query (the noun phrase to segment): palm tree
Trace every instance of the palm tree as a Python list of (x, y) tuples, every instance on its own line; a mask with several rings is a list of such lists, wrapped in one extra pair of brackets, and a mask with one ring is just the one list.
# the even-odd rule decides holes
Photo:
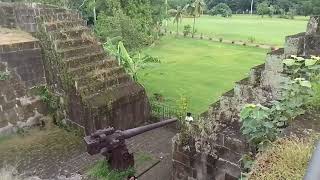
[(176, 10), (174, 19), (173, 23), (176, 23), (177, 25), (177, 35), (179, 35), (179, 23), (181, 23), (183, 15), (183, 11), (179, 5)]
[(193, 24), (193, 31), (192, 36), (194, 36), (195, 32), (195, 23), (196, 17), (200, 17), (201, 14), (203, 14), (203, 11), (205, 4), (203, 1), (204, 0), (194, 0), (194, 2), (190, 4), (187, 4), (184, 8), (184, 9), (188, 14), (192, 15), (194, 19)]

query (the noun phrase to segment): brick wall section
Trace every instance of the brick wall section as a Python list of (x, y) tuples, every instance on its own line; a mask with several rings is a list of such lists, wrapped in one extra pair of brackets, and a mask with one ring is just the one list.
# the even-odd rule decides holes
[(0, 45), (0, 62), (5, 62), (10, 69), (14, 69), (17, 73), (19, 77), (25, 84), (27, 88), (31, 88), (35, 86), (43, 85), (46, 83), (45, 78), (43, 65), (42, 58), (41, 50), (39, 46), (39, 42), (37, 40), (35, 41), (25, 42), (13, 44)]

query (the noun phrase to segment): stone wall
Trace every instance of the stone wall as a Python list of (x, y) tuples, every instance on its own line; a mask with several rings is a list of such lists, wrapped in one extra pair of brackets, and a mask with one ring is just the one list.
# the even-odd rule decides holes
[[(26, 87), (30, 89), (35, 86), (45, 85), (46, 84), (44, 71), (40, 46), (38, 40), (32, 40), (28, 41), (19, 43), (5, 43), (7, 44), (0, 43), (0, 62), (5, 62), (9, 68), (14, 70), (22, 81), (25, 83)], [(5, 36), (4, 34), (1, 35)]]
[(0, 2), (0, 26), (8, 28), (18, 28), (30, 33), (36, 33), (37, 31), (36, 17), (41, 16), (46, 16), (49, 14), (53, 14), (66, 11), (65, 9), (61, 9), (57, 7), (49, 5), (44, 5), (36, 3), (8, 3)]
[[(310, 17), (306, 33), (300, 33), (296, 35), (286, 37), (284, 48), (273, 51), (267, 54), (265, 64), (254, 67), (250, 72), (249, 77), (237, 82), (233, 89), (222, 95), (220, 99), (209, 107), (209, 110), (202, 114), (203, 118), (214, 123), (214, 131), (211, 139), (203, 143), (200, 138), (194, 138), (186, 144), (182, 144), (179, 140), (179, 134), (173, 140), (173, 180), (188, 180), (192, 179), (203, 180), (215, 179), (220, 180), (231, 179), (235, 180), (239, 178), (241, 171), (241, 165), (240, 163), (242, 155), (254, 151), (250, 147), (246, 138), (242, 134), (240, 129), (241, 123), (239, 120), (239, 113), (243, 105), (250, 103), (267, 105), (270, 101), (275, 100), (281, 95), (281, 84), (287, 80), (286, 75), (282, 73), (283, 69), (282, 59), (294, 55), (303, 56), (320, 55), (320, 48), (319, 44), (320, 40), (320, 16)], [(200, 149), (195, 151), (198, 143), (198, 146), (207, 144), (213, 153), (207, 153)]]
[(13, 5), (10, 3), (1, 3), (0, 10), (0, 26), (8, 28), (14, 28), (16, 27), (16, 23), (14, 11)]
[(8, 75), (6, 79), (0, 80), (0, 135), (7, 135), (16, 132), (20, 128), (30, 127), (36, 125), (40, 124), (40, 120), (46, 113), (46, 108), (38, 96), (31, 96), (27, 94), (27, 89), (24, 82), (20, 80), (20, 77), (15, 70), (7, 66), (7, 63), (0, 62), (0, 72), (2, 73), (6, 72)]

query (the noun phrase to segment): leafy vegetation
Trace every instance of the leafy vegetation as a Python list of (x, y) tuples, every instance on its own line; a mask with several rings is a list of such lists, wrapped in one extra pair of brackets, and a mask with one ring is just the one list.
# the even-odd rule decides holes
[(283, 90), (282, 97), (277, 101), (273, 101), (269, 108), (261, 105), (252, 105), (254, 104), (247, 105), (243, 108), (240, 114), (241, 120), (243, 122), (242, 129), (242, 133), (249, 136), (249, 141), (255, 145), (263, 148), (272, 141), (275, 140), (280, 129), (287, 126), (288, 123), (297, 116), (303, 114), (307, 105), (313, 100), (312, 83), (318, 84), (318, 79), (320, 72), (320, 57), (312, 57), (309, 59), (305, 59), (301, 57), (292, 56), (292, 58), (283, 60), (285, 67), (285, 71), (290, 79), (283, 86)]
[(10, 72), (4, 72), (0, 71), (0, 81), (8, 80), (10, 77)]
[(193, 18), (193, 25), (192, 38), (195, 34), (196, 32), (195, 25), (197, 16), (198, 17), (203, 14), (203, 11), (205, 4), (203, 1), (204, 0), (194, 0), (194, 2), (185, 5), (184, 10), (187, 14), (188, 15), (192, 16)]
[(191, 25), (185, 25), (183, 31), (183, 33), (185, 37), (191, 34), (191, 27), (192, 29)]
[[(259, 4), (263, 3), (264, 5), (266, 4), (268, 8), (269, 6), (271, 11), (269, 11), (265, 14), (269, 14), (269, 12), (273, 12), (275, 14), (281, 14), (281, 12), (285, 13), (286, 15), (290, 10), (291, 9), (295, 9), (298, 15), (303, 15), (305, 16), (315, 14), (319, 14), (320, 8), (318, 8), (320, 3), (320, 1), (318, 0), (257, 0), (253, 1), (249, 0), (205, 0), (206, 5), (209, 10), (220, 3), (225, 3), (230, 7), (232, 11), (238, 13), (236, 14), (243, 13), (250, 13), (251, 9), (251, 2), (253, 3), (252, 6), (253, 13), (258, 12), (259, 8)], [(178, 0), (171, 0), (174, 1), (180, 1)]]
[(135, 172), (133, 168), (130, 168), (124, 171), (122, 171), (110, 170), (110, 168), (108, 164), (105, 160), (102, 160), (98, 162), (88, 171), (88, 175), (95, 178), (99, 180), (121, 180), (125, 179), (129, 176), (132, 175), (134, 175)]
[(37, 88), (36, 92), (40, 97), (42, 101), (46, 104), (47, 104), (48, 109), (49, 113), (55, 113), (59, 106), (59, 97), (55, 96), (46, 86), (41, 86)]
[(232, 15), (232, 11), (228, 5), (224, 3), (219, 3), (219, 4), (215, 6), (210, 10), (209, 14), (212, 15), (221, 15), (223, 17), (231, 17)]
[(123, 44), (122, 41), (119, 41), (117, 46), (113, 45), (111, 40), (104, 44), (104, 46), (105, 50), (114, 55), (118, 59), (119, 63), (120, 64), (126, 69), (127, 73), (131, 75), (132, 78), (136, 81), (138, 81), (138, 77), (137, 74), (139, 70), (145, 68), (148, 64), (153, 63), (160, 63), (160, 59), (147, 55), (141, 56), (140, 52), (131, 56), (129, 54)]

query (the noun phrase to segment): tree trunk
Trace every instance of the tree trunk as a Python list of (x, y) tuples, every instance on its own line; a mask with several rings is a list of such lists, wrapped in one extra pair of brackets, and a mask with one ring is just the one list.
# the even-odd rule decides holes
[(94, 19), (94, 25), (96, 25), (96, 19), (97, 21), (96, 12), (95, 2), (97, 2), (95, 0), (94, 1), (93, 13)]
[(179, 26), (177, 21), (177, 37), (179, 35), (179, 31), (178, 26)]
[(195, 20), (196, 16), (194, 15), (193, 29), (192, 36), (193, 37), (194, 37), (195, 31)]
[(254, 0), (252, 0), (251, 3), (251, 11), (250, 12), (252, 16), (253, 13), (253, 4)]

